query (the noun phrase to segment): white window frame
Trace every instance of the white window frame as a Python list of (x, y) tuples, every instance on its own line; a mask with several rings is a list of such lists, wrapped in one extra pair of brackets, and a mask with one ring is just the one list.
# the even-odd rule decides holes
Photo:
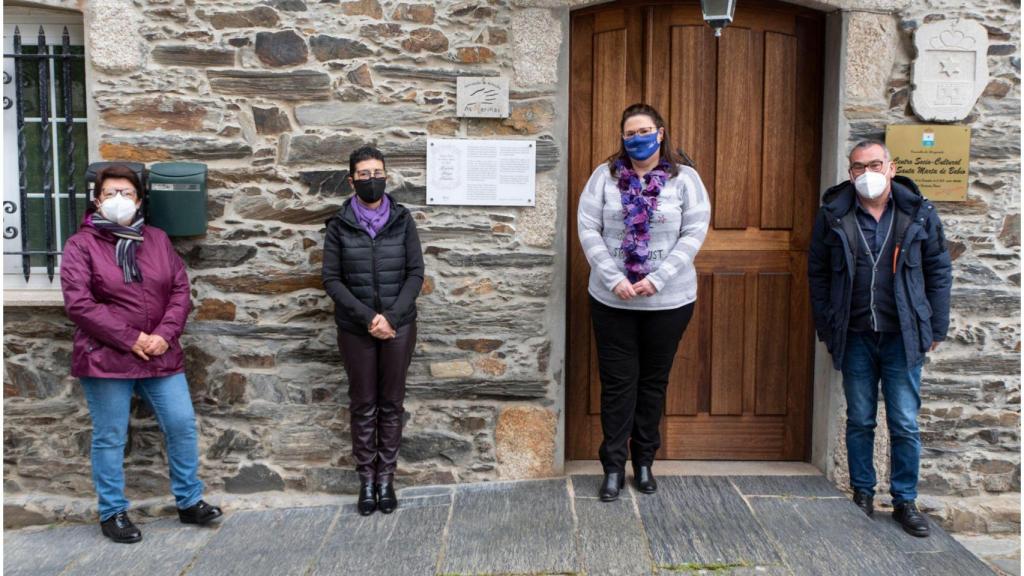
[[(36, 46), (38, 31), (42, 25), (49, 46), (60, 46), (64, 27), (68, 30), (71, 45), (86, 46), (83, 14), (52, 9), (15, 6), (3, 6), (4, 53), (13, 53), (13, 34), (15, 26), (20, 27), (22, 46)], [(59, 274), (60, 256), (57, 256), (55, 277), (51, 283), (45, 266), (32, 266), (28, 282), (21, 271), (21, 256), (4, 255), (3, 294), (3, 306), (63, 305)], [(12, 225), (19, 230), (19, 236), (10, 240), (4, 239), (4, 252), (21, 250), (19, 185), (16, 110), (13, 105), (9, 110), (4, 110), (4, 201), (13, 201), (19, 208), (14, 214), (4, 214), (4, 228)], [(62, 241), (59, 224), (66, 216), (62, 214), (59, 199), (67, 196), (62, 181), (63, 175), (60, 162), (63, 154), (56, 135), (64, 126), (64, 118), (56, 116), (57, 98), (55, 76), (59, 71), (58, 66), (51, 66), (50, 122), (53, 162), (54, 222), (59, 223), (55, 232), (55, 245), (60, 246)], [(86, 62), (87, 116), (93, 111), (89, 101), (90, 69)], [(4, 58), (4, 71), (14, 78), (14, 59)], [(14, 100), (15, 89), (13, 82), (4, 86), (4, 95)], [(89, 124), (89, 118), (75, 118), (73, 122)], [(42, 193), (30, 193), (29, 198), (42, 198)], [(88, 166), (76, 166), (76, 172), (84, 172)], [(76, 190), (76, 194), (87, 195), (87, 190)], [(25, 117), (26, 125), (33, 118)]]

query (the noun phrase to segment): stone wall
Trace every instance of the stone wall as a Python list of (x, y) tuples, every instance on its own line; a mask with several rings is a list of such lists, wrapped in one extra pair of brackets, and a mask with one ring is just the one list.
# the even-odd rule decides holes
[[(897, 13), (851, 12), (848, 16), (844, 113), (849, 147), (859, 138), (884, 138), (886, 124), (917, 123), (909, 102), (914, 30), (923, 23), (957, 17), (980, 21), (989, 32), (988, 61), (991, 81), (971, 114), (963, 123), (972, 129), (970, 184), (967, 202), (937, 202), (954, 263), (951, 323), (948, 340), (932, 353), (923, 371), (921, 423), (923, 449), (920, 488), (923, 505), (942, 516), (955, 531), (1019, 532), (1020, 504), (1020, 189), (1020, 8), (1016, 2), (971, 2), (924, 0), (907, 3)], [(880, 404), (876, 459), (883, 491), (887, 491), (888, 454), (884, 410)], [(834, 478), (841, 486), (847, 483), (842, 417), (838, 419), (833, 432), (838, 440), (833, 456)]]
[[(557, 473), (564, 305), (557, 261), (565, 235), (557, 233), (565, 144), (557, 71), (562, 42), (560, 13), (544, 9), (520, 10), (502, 1), (435, 2), (274, 0), (270, 1), (101, 0), (87, 3), (91, 100), (90, 136), (94, 159), (142, 161), (186, 160), (209, 163), (209, 234), (175, 242), (191, 274), (194, 310), (182, 341), (201, 434), (202, 476), (212, 491), (292, 490), (337, 493), (354, 491), (357, 481), (350, 465), (346, 382), (335, 341), (333, 305), (319, 284), (325, 223), (351, 191), (346, 182), (348, 152), (363, 143), (376, 143), (386, 154), (392, 194), (414, 212), (425, 253), (427, 276), (420, 300), (419, 336), (408, 382), (407, 420), (398, 473), (399, 484), (445, 483), (545, 476)], [(91, 498), (88, 412), (77, 382), (68, 376), (72, 327), (59, 308), (7, 308), (4, 317), (6, 493), (54, 493)], [(528, 138), (538, 140), (537, 202), (530, 208), (425, 206), (425, 149), (427, 136)], [(169, 483), (156, 419), (140, 404), (134, 408), (127, 458), (130, 497), (166, 496)], [(456, 76), (502, 74), (511, 79), (511, 118), (459, 121), (454, 114)]]

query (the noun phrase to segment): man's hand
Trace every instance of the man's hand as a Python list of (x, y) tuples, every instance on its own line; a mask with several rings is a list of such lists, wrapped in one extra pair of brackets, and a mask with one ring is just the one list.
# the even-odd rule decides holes
[(931, 352), (936, 350), (938, 347), (940, 343), (941, 342), (935, 341), (934, 341), (931, 346), (929, 351)]
[(136, 342), (131, 349), (132, 352), (145, 361), (149, 361), (149, 357), (145, 351), (145, 348), (148, 343), (151, 336), (141, 331)]

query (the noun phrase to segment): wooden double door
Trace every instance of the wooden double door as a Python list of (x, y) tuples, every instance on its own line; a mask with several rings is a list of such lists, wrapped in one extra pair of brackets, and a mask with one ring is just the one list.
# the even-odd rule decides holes
[(661, 459), (806, 460), (808, 456), (813, 352), (813, 332), (806, 274), (806, 254), (819, 193), (824, 18), (817, 12), (773, 1), (739, 2), (734, 21), (718, 39), (703, 21), (698, 1), (686, 2), (619, 2), (573, 12), (571, 29), (570, 172), (568, 325), (567, 456), (571, 459), (595, 459), (600, 441), (600, 384), (587, 295), (589, 267), (578, 242), (575, 217), (580, 193), (594, 168), (618, 148), (621, 111), (634, 102), (649, 102), (665, 116), (671, 140), (692, 158), (712, 201), (712, 218), (707, 238), (696, 260), (699, 287), (695, 313), (675, 357), (663, 415)]

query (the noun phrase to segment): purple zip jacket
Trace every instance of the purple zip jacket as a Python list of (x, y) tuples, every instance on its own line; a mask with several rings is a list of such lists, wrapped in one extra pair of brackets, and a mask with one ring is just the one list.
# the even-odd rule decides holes
[[(61, 263), (61, 284), (67, 316), (77, 327), (74, 337), (71, 372), (74, 377), (133, 379), (170, 376), (184, 371), (184, 359), (179, 340), (191, 308), (189, 283), (184, 264), (164, 231), (150, 226), (142, 226), (143, 241), (135, 254), (143, 281), (125, 284), (121, 268), (117, 265), (115, 253), (116, 238), (86, 223), (66, 242)], [(141, 332), (160, 335), (170, 345), (165, 353), (145, 361), (130, 351)]]

